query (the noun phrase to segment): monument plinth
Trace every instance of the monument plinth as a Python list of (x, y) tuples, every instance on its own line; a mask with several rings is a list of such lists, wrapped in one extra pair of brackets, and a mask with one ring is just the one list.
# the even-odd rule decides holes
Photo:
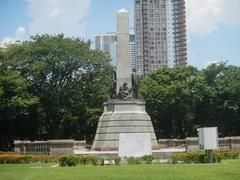
[[(117, 19), (117, 53), (116, 94), (117, 99), (112, 100), (104, 103), (104, 111), (99, 121), (92, 149), (99, 151), (116, 151), (120, 150), (119, 154), (128, 156), (136, 152), (136, 156), (149, 154), (149, 149), (152, 150), (158, 149), (158, 145), (157, 141), (152, 124), (150, 116), (146, 113), (145, 106), (145, 102), (137, 100), (137, 93), (133, 91), (136, 87), (137, 82), (135, 74), (132, 75), (130, 65), (130, 55), (129, 36), (128, 13), (125, 9), (118, 10)], [(140, 148), (139, 149), (140, 145), (145, 151)], [(129, 138), (129, 143), (127, 139), (127, 138)], [(131, 142), (135, 142), (130, 145)]]
[(104, 103), (104, 111), (102, 115), (99, 120), (98, 126), (93, 146), (93, 150), (108, 151), (119, 150), (119, 134), (124, 133), (151, 133), (151, 149), (158, 149), (158, 145), (152, 124), (150, 116), (146, 113), (145, 108), (145, 102), (137, 100), (128, 100), (124, 101), (118, 100), (114, 100)]

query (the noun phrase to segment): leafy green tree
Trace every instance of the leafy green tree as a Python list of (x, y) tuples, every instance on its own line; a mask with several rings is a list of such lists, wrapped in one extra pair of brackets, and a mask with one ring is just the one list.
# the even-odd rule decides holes
[(152, 118), (153, 124), (158, 137), (165, 138), (183, 138), (187, 136), (196, 136), (196, 129), (199, 127), (206, 127), (217, 126), (219, 131), (219, 136), (231, 136), (240, 134), (239, 128), (240, 126), (240, 113), (239, 108), (240, 104), (240, 68), (235, 66), (228, 66), (224, 63), (213, 64), (200, 71), (192, 67), (186, 67), (166, 68), (155, 72), (151, 74), (146, 78), (142, 80), (140, 87), (140, 92), (146, 102), (146, 107), (148, 112)]
[(205, 85), (205, 81), (203, 76), (199, 72), (196, 68), (189, 66), (187, 67), (165, 68), (157, 71), (149, 75), (147, 78), (143, 79), (140, 85), (140, 92), (146, 102), (147, 111), (151, 116), (157, 137), (166, 138), (173, 137), (178, 138), (182, 138), (188, 136), (196, 135), (196, 128), (198, 127), (195, 121), (196, 106), (208, 92), (208, 90)]
[(32, 131), (36, 130), (33, 123), (29, 119), (29, 109), (34, 105), (38, 103), (38, 98), (32, 95), (27, 92), (28, 84), (27, 82), (19, 78), (18, 72), (3, 72), (3, 70), (0, 74), (0, 140), (1, 142), (0, 147), (10, 148), (12, 143), (13, 139), (19, 139), (29, 137)]
[[(103, 110), (102, 103), (108, 99), (112, 88), (113, 69), (109, 62), (109, 58), (106, 54), (90, 49), (90, 43), (77, 38), (66, 38), (61, 34), (56, 36), (44, 35), (36, 35), (27, 41), (10, 45), (6, 48), (0, 50), (0, 148), (9, 147), (14, 139), (25, 139), (29, 140), (59, 138), (65, 138), (86, 139), (90, 141), (94, 138), (98, 120)], [(183, 138), (187, 136), (196, 136), (196, 127), (217, 126), (222, 136), (240, 135), (240, 68), (235, 66), (228, 66), (224, 63), (211, 65), (200, 71), (192, 66), (169, 68), (163, 68), (142, 79), (139, 88), (139, 92), (146, 102), (146, 108), (151, 117), (158, 138)]]
[(38, 35), (31, 37), (31, 39), (22, 43), (14, 44), (4, 50), (4, 54), (9, 70), (18, 72), (20, 77), (25, 80), (30, 85), (28, 89), (29, 93), (39, 98), (39, 105), (31, 110), (31, 115), (32, 121), (38, 121), (41, 125), (38, 131), (39, 138), (88, 138), (91, 140), (97, 125), (97, 120), (102, 111), (102, 104), (108, 97), (111, 90), (111, 86), (112, 68), (106, 55), (100, 52), (90, 49), (90, 42), (85, 42), (79, 39), (66, 38), (61, 34), (56, 36), (44, 35), (40, 36)]
[(221, 64), (217, 65), (218, 64), (213, 64), (202, 70), (201, 73), (206, 81), (206, 86), (207, 86), (209, 90), (207, 94), (206, 93), (202, 100), (198, 105), (196, 111), (196, 120), (197, 124), (202, 127), (218, 126), (221, 124), (220, 123), (217, 119), (217, 110), (216, 106), (217, 106), (216, 102), (217, 96), (217, 87), (216, 89), (217, 84), (216, 80), (218, 77), (222, 72), (225, 67), (225, 64)]
[(197, 118), (202, 120), (198, 122), (200, 122), (206, 126), (218, 126), (219, 130), (221, 136), (226, 136), (239, 135), (240, 133), (239, 129), (240, 125), (240, 112), (239, 108), (240, 104), (240, 68), (235, 66), (227, 65), (224, 62), (219, 64), (214, 64), (210, 65), (207, 69), (202, 70), (204, 75), (207, 80), (208, 85), (211, 89), (211, 98), (208, 98), (204, 105), (200, 104), (198, 108), (199, 112)]

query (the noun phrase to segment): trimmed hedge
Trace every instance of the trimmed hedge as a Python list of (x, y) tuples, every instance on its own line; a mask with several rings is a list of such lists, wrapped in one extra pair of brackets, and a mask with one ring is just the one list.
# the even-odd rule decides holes
[(89, 164), (93, 165), (97, 166), (95, 165), (100, 165), (104, 163), (104, 159), (100, 157), (94, 156), (75, 156), (78, 160), (79, 158), (79, 164), (83, 165), (87, 165)]
[[(100, 165), (104, 165), (104, 161), (105, 159), (101, 157), (95, 156), (85, 155), (87, 156), (81, 156), (71, 155), (69, 156), (63, 156), (59, 158), (58, 159), (59, 165), (63, 167), (66, 166), (86, 165), (93, 165), (95, 166)], [(121, 161), (121, 158), (119, 157), (114, 156), (106, 159), (107, 160), (113, 160), (117, 166), (118, 165), (119, 165)]]
[(11, 155), (16, 154), (14, 155), (18, 154), (19, 155), (21, 153), (11, 152), (0, 151), (0, 155)]
[(81, 156), (72, 155), (68, 156), (63, 156), (59, 158), (58, 159), (59, 165), (63, 167), (64, 166), (75, 166), (79, 164), (80, 165), (90, 165), (90, 164), (95, 166), (98, 165), (102, 165), (104, 163), (104, 159), (100, 157), (94, 156)]
[(142, 158), (138, 157), (128, 157), (126, 158), (127, 164), (133, 164), (131, 165), (135, 164), (134, 165), (138, 164), (142, 164)]
[(127, 164), (144, 164), (142, 163), (148, 164), (152, 164), (152, 162), (155, 158), (156, 159), (153, 155), (146, 155), (142, 157), (127, 157), (125, 158), (127, 162)]
[(220, 150), (215, 152), (223, 158), (221, 159), (234, 159), (239, 158), (240, 154), (240, 151), (238, 150)]
[[(209, 161), (207, 155), (203, 152), (197, 152), (193, 153), (176, 153), (176, 154), (172, 156), (172, 162), (175, 163), (179, 162), (180, 160), (180, 162), (189, 163), (209, 163)], [(222, 159), (222, 158), (219, 154), (214, 152), (213, 155), (213, 163), (220, 163)]]
[(62, 156), (64, 157), (60, 157), (58, 160), (58, 161), (60, 165), (60, 166), (64, 167), (65, 166), (76, 166), (77, 165), (79, 161), (77, 157), (76, 159), (76, 156)]
[[(9, 152), (0, 152), (0, 164), (18, 164), (36, 162), (41, 162), (45, 163), (52, 162), (56, 162), (58, 159), (58, 163), (62, 166), (75, 166), (79, 164), (80, 165), (104, 165), (104, 158), (103, 158), (96, 156), (77, 156), (73, 155), (67, 156), (63, 156), (57, 159), (57, 157), (56, 156), (44, 155), (25, 155)], [(172, 163), (176, 163), (180, 162), (187, 163), (208, 163), (208, 160), (206, 155), (205, 152), (201, 151), (202, 152), (195, 152), (189, 153), (191, 152), (183, 153), (177, 153), (172, 156)], [(234, 150), (218, 150), (220, 151), (215, 151), (213, 154), (213, 162), (216, 163), (220, 163), (222, 159), (232, 159), (239, 158), (240, 156), (240, 151)], [(155, 157), (151, 155), (146, 155), (148, 156), (138, 157), (133, 157), (123, 158), (126, 160), (127, 164), (140, 164), (144, 163), (147, 164), (151, 164), (154, 159), (156, 159)], [(114, 156), (106, 159), (107, 160), (114, 160), (115, 164), (118, 165), (120, 164), (122, 159), (120, 157)]]
[[(172, 156), (172, 162), (175, 163), (179, 162), (190, 163), (208, 163), (207, 154), (206, 156), (205, 152), (194, 152), (192, 153), (188, 152), (186, 153), (177, 153)], [(234, 159), (239, 157), (240, 153), (240, 151), (234, 150), (218, 150), (220, 151), (215, 151), (213, 154), (213, 162), (216, 163), (220, 163), (222, 159)]]
[(152, 155), (146, 155), (142, 157), (143, 162), (147, 164), (152, 164), (152, 161), (156, 158)]
[(55, 156), (43, 155), (29, 155), (13, 154), (9, 153), (3, 154), (4, 153), (0, 154), (0, 164), (19, 164), (35, 162), (41, 162), (43, 163), (54, 162), (56, 161), (56, 157)]

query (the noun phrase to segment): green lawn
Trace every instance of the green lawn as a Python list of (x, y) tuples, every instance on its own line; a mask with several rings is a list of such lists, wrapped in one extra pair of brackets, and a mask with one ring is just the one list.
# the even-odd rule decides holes
[(176, 165), (169, 164), (147, 165), (131, 165), (109, 166), (90, 166), (62, 167), (50, 167), (55, 164), (44, 164), (34, 163), (36, 164), (6, 165), (0, 165), (0, 180), (17, 179), (35, 179), (49, 180), (60, 179), (77, 179), (86, 180), (90, 179), (95, 180), (101, 179), (102, 180), (113, 180), (117, 179), (126, 180), (147, 180), (158, 179), (169, 180), (167, 179), (176, 180), (185, 180), (190, 179), (199, 180), (208, 179), (225, 180), (240, 180), (240, 160), (226, 160), (219, 164), (174, 164)]

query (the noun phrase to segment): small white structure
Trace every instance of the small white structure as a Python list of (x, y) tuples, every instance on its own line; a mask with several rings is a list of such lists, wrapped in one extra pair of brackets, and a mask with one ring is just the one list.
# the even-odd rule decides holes
[(207, 127), (205, 128), (200, 128), (198, 129), (199, 143), (199, 148), (202, 149), (207, 150), (211, 150), (218, 149), (218, 132), (217, 127)]
[(152, 154), (151, 143), (151, 133), (120, 133), (119, 136), (119, 157), (140, 157), (146, 155), (150, 155)]

